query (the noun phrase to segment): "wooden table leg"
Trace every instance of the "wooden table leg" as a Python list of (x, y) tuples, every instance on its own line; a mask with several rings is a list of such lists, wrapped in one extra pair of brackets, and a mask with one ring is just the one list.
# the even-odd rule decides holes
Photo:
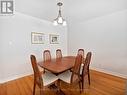
[(57, 91), (57, 95), (65, 95), (65, 93), (61, 90), (60, 85), (60, 80), (58, 78), (57, 83), (58, 90)]

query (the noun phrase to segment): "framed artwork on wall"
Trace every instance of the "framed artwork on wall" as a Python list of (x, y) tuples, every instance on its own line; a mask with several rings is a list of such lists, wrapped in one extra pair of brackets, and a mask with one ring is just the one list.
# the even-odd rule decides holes
[(43, 33), (33, 32), (31, 32), (31, 43), (34, 44), (44, 44), (44, 42), (45, 38)]
[(59, 35), (51, 34), (49, 36), (50, 44), (59, 44)]

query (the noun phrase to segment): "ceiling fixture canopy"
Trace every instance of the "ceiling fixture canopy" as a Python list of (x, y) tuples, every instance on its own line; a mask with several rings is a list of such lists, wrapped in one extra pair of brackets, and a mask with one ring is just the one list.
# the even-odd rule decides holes
[(59, 7), (58, 15), (56, 19), (55, 18), (53, 23), (56, 27), (56, 25), (61, 25), (66, 26), (66, 22), (64, 18), (62, 17), (61, 12), (61, 6), (64, 4), (60, 2), (57, 3), (57, 4)]

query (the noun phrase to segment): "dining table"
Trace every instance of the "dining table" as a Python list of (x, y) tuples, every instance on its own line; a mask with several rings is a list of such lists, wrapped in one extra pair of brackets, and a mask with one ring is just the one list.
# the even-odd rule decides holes
[[(77, 57), (73, 56), (65, 56), (61, 58), (52, 58), (49, 62), (48, 60), (46, 61), (40, 61), (39, 60), (38, 65), (46, 70), (51, 72), (52, 73), (56, 75), (58, 75), (68, 70), (71, 70), (73, 67), (75, 63), (75, 58)], [(55, 84), (49, 87), (51, 87), (57, 89), (58, 89), (60, 84), (60, 80), (58, 79), (57, 83), (57, 87)], [(64, 92), (63, 93), (61, 89), (60, 89), (56, 92), (60, 93), (57, 95), (65, 95)]]
[(58, 58), (54, 58), (49, 61), (39, 61), (38, 64), (39, 66), (51, 72), (52, 72), (52, 73), (57, 75), (66, 71), (73, 68), (75, 62), (75, 58), (77, 57), (73, 56), (64, 56), (66, 57)]

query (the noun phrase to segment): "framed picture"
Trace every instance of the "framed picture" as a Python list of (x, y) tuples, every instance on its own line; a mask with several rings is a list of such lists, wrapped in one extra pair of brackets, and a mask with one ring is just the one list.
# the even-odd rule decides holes
[(31, 43), (34, 44), (44, 44), (44, 42), (45, 38), (43, 33), (33, 32), (31, 32)]
[(49, 37), (50, 35), (49, 39), (50, 37), (50, 44), (58, 44), (59, 42), (59, 35), (50, 34)]

